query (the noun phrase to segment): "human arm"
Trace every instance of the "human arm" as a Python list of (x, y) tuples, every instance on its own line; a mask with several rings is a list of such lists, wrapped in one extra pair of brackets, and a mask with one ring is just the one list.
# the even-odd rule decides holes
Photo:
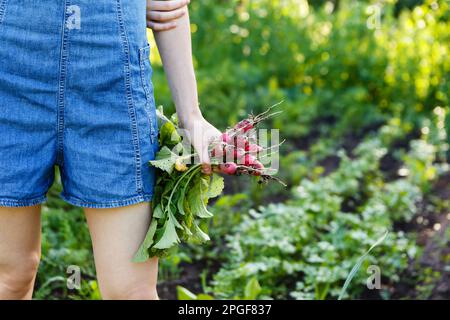
[(166, 75), (181, 127), (187, 130), (190, 135), (189, 139), (199, 156), (200, 161), (204, 164), (203, 169), (204, 173), (211, 173), (211, 168), (209, 164), (208, 144), (220, 136), (220, 132), (204, 118), (199, 107), (197, 89), (197, 85), (192, 58), (192, 51), (189, 14), (186, 7), (186, 13), (178, 19), (177, 27), (171, 30), (157, 31), (153, 31)]

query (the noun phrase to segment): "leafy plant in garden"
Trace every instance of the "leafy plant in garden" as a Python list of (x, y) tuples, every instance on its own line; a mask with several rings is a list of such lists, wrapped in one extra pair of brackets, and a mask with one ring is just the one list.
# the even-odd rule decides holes
[[(377, 264), (383, 271), (383, 277), (391, 282), (399, 281), (398, 274), (417, 253), (418, 249), (415, 245), (413, 239), (403, 233), (393, 230), (393, 221), (409, 221), (416, 212), (416, 202), (420, 200), (423, 190), (413, 177), (385, 183), (378, 167), (380, 159), (386, 154), (387, 148), (379, 137), (373, 137), (360, 144), (354, 152), (356, 157), (351, 159), (344, 153), (340, 153), (341, 161), (338, 169), (327, 176), (313, 180), (304, 180), (294, 190), (294, 199), (284, 204), (269, 205), (253, 212), (227, 237), (229, 250), (226, 263), (214, 277), (212, 291), (216, 297), (229, 298), (240, 294), (241, 290), (239, 284), (253, 277), (257, 278), (262, 288), (260, 297), (311, 299), (337, 298), (351, 269), (363, 254), (387, 230), (391, 230), (390, 234), (362, 263), (363, 269), (370, 264)], [(348, 286), (347, 296), (356, 296), (362, 292), (365, 286), (365, 276), (363, 272), (355, 274), (355, 280)], [(383, 140), (388, 140), (386, 127), (381, 129)], [(430, 162), (422, 171), (430, 170)]]
[[(257, 279), (253, 277), (246, 283), (243, 292), (243, 296), (234, 296), (232, 300), (253, 300), (257, 299), (261, 291), (261, 288)], [(183, 287), (179, 286), (177, 288), (177, 296), (179, 300), (213, 300), (214, 297), (205, 293), (195, 294)]]

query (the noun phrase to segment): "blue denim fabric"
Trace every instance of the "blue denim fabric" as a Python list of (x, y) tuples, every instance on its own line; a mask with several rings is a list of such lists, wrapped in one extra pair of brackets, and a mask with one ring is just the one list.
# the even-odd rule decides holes
[(155, 181), (155, 170), (149, 166), (148, 161), (153, 159), (158, 146), (157, 137), (158, 132), (152, 81), (152, 70), (149, 59), (150, 48), (146, 36), (146, 0), (67, 0), (63, 1), (45, 0), (36, 1), (16, 0), (0, 0), (0, 205), (13, 207), (34, 205), (46, 201), (46, 194), (54, 179), (55, 166), (59, 166), (63, 188), (61, 197), (71, 204), (84, 207), (101, 208), (117, 207), (151, 200)]

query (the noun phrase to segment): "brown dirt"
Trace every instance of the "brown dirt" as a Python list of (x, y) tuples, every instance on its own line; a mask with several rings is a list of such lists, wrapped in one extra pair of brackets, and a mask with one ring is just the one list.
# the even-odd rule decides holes
[[(396, 227), (404, 231), (417, 233), (417, 244), (424, 248), (422, 255), (416, 261), (411, 261), (409, 267), (401, 276), (402, 281), (391, 288), (391, 294), (393, 299), (399, 298), (422, 299), (450, 299), (450, 208), (448, 205), (450, 198), (450, 172), (438, 179), (431, 192), (432, 196), (447, 203), (447, 207), (442, 208), (440, 212), (431, 211), (429, 200), (426, 200), (420, 204), (421, 211), (416, 216), (411, 223)], [(424, 275), (432, 273), (432, 275), (426, 276)]]
[[(410, 262), (409, 268), (402, 273), (400, 283), (389, 285), (390, 299), (450, 299), (450, 240), (448, 236), (450, 232), (450, 208), (442, 209), (439, 213), (430, 207), (430, 199), (426, 199), (418, 204), (420, 211), (410, 223), (395, 223), (395, 229), (417, 234), (417, 244), (423, 248), (423, 253), (419, 259)], [(182, 286), (195, 293), (202, 292), (201, 283), (201, 274), (206, 268), (209, 272), (209, 276), (219, 269), (218, 261), (212, 268), (206, 261), (198, 261), (190, 264), (184, 263), (179, 268), (183, 271), (179, 279), (161, 282), (158, 286), (159, 295), (163, 299), (177, 299), (176, 286)], [(380, 168), (388, 181), (398, 179), (397, 172), (401, 162), (390, 152), (381, 159)], [(450, 201), (450, 173), (441, 177), (435, 184), (430, 194), (441, 201)], [(351, 157), (354, 149), (362, 139), (359, 135), (349, 135), (344, 138), (341, 145)], [(340, 161), (338, 157), (333, 155), (324, 159), (319, 163), (325, 170), (325, 174), (329, 174), (338, 168)], [(317, 132), (304, 139), (295, 143), (295, 149), (307, 150), (321, 135)], [(408, 149), (410, 140), (416, 138), (416, 132), (398, 142), (392, 146), (391, 150)], [(226, 188), (225, 193), (231, 194), (240, 189), (234, 184), (236, 179), (230, 179), (225, 182)], [(380, 294), (373, 291), (362, 293), (361, 299), (381, 299)], [(431, 270), (436, 273), (433, 277), (424, 279), (425, 270)], [(377, 128), (364, 129), (362, 136)], [(354, 199), (355, 203), (348, 203), (349, 208), (358, 204), (356, 199)], [(441, 225), (439, 230), (433, 229), (436, 224)], [(272, 195), (270, 202), (275, 200), (277, 195)], [(326, 118), (325, 122), (333, 121)], [(420, 288), (425, 288), (422, 292)]]
[(183, 263), (179, 266), (182, 271), (179, 279), (174, 280), (162, 281), (158, 284), (158, 294), (161, 299), (166, 300), (177, 300), (177, 286), (181, 286), (189, 290), (194, 293), (202, 292), (200, 277), (200, 275), (204, 269), (205, 265), (201, 263), (189, 263), (191, 264)]

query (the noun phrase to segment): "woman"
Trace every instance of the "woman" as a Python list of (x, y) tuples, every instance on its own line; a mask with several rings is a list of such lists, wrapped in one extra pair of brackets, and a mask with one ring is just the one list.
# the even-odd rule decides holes
[(157, 147), (157, 127), (146, 30), (146, 11), (149, 26), (153, 28), (155, 37), (181, 124), (191, 135), (191, 142), (200, 155), (204, 172), (210, 173), (207, 145), (220, 132), (204, 119), (198, 107), (196, 82), (192, 62), (187, 0), (158, 1), (84, 0), (61, 1), (45, 0), (34, 2), (22, 0), (0, 0), (0, 299), (30, 299), (40, 258), (40, 204), (45, 201), (45, 196), (54, 179), (54, 166), (59, 166), (64, 190), (61, 195), (67, 202), (84, 208), (92, 240), (100, 291), (104, 299), (157, 299), (157, 258), (138, 265), (130, 261), (144, 237), (151, 217), (150, 206), (155, 178), (153, 169), (148, 166), (148, 161), (154, 158)]

